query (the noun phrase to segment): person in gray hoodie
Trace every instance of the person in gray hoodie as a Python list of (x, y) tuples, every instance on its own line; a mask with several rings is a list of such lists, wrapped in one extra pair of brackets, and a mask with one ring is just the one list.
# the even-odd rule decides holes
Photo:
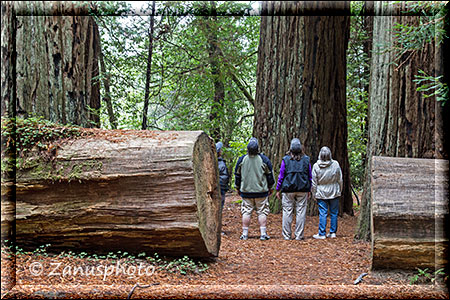
[[(339, 198), (341, 194), (343, 186), (342, 172), (338, 162), (332, 159), (331, 152), (328, 147), (325, 146), (321, 148), (319, 155), (318, 160), (314, 165), (312, 171), (312, 192), (318, 203), (319, 211), (319, 227), (318, 234), (313, 235), (313, 238), (318, 239), (325, 239), (327, 237), (335, 238), (337, 230), (337, 219), (339, 208)], [(328, 235), (326, 235), (326, 231), (328, 208), (330, 208), (330, 230)]]

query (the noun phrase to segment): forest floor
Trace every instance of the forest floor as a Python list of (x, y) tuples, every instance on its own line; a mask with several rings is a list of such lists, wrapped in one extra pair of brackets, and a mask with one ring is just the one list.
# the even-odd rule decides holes
[[(409, 280), (416, 272), (370, 272), (370, 242), (355, 241), (353, 237), (358, 215), (339, 217), (337, 238), (321, 240), (316, 240), (311, 237), (318, 231), (318, 216), (307, 217), (305, 227), (305, 241), (283, 240), (281, 233), (281, 214), (269, 214), (268, 219), (267, 230), (272, 239), (265, 241), (259, 240), (259, 228), (255, 213), (252, 217), (249, 233), (249, 239), (245, 241), (239, 240), (241, 232), (241, 219), (239, 197), (229, 194), (223, 212), (223, 232), (219, 257), (205, 263), (209, 266), (206, 271), (198, 271), (199, 264), (193, 272), (169, 272), (163, 268), (153, 268), (151, 272), (136, 272), (139, 264), (143, 270), (155, 265), (142, 257), (131, 260), (124, 258), (118, 260), (110, 258), (106, 259), (83, 255), (65, 256), (48, 254), (44, 252), (24, 253), (9, 257), (8, 252), (2, 250), (2, 298), (127, 298), (137, 282), (142, 285), (155, 284), (146, 288), (136, 288), (132, 294), (132, 298), (355, 298), (435, 298), (448, 299), (449, 293), (445, 285), (426, 283), (410, 285)], [(100, 272), (96, 275), (75, 271), (76, 267), (95, 266), (99, 265), (117, 267), (115, 273)], [(133, 273), (117, 272), (119, 262), (128, 270), (130, 265), (136, 265)], [(11, 275), (14, 257), (16, 261), (16, 283), (14, 288), (9, 290), (8, 286), (14, 286)], [(358, 285), (353, 284), (361, 273), (368, 273)]]

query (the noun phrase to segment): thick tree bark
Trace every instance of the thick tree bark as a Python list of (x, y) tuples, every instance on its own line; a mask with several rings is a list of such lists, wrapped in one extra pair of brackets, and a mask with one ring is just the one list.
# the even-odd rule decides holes
[(448, 264), (448, 236), (445, 231), (444, 222), (449, 220), (448, 199), (448, 181), (447, 172), (449, 165), (447, 160), (399, 158), (372, 156), (371, 168), (372, 228), (372, 251), (373, 255), (372, 264), (372, 269), (409, 269), (440, 268)]
[[(132, 253), (147, 252), (177, 256), (184, 255), (195, 257), (217, 256), (220, 248), (221, 216), (217, 160), (215, 146), (211, 138), (201, 131), (120, 131), (98, 130), (97, 134), (64, 142), (52, 161), (45, 161), (39, 156), (31, 155), (26, 161), (26, 165), (17, 172), (16, 217), (16, 241), (23, 249), (32, 249), (40, 245), (49, 243), (53, 252), (65, 249), (94, 251), (100, 253), (122, 250)], [(2, 214), (2, 231), (4, 218)]]
[(1, 74), (1, 116), (14, 116), (15, 109), (14, 105), (15, 103), (12, 98), (13, 96), (13, 89), (15, 74), (15, 50), (16, 24), (13, 1), (2, 1), (1, 4)]
[[(413, 81), (415, 75), (419, 75), (418, 69), (424, 70), (428, 74), (435, 76), (435, 47), (434, 43), (424, 45), (420, 51), (405, 53), (396, 64), (393, 63), (395, 54), (391, 51), (380, 51), (379, 45), (394, 45), (396, 41), (392, 33), (394, 23), (407, 24), (418, 24), (420, 16), (401, 16), (399, 12), (396, 16), (386, 17), (387, 12), (392, 11), (392, 7), (382, 2), (375, 2), (375, 11), (373, 41), (374, 49), (372, 53), (368, 119), (369, 119), (366, 175), (356, 235), (359, 239), (369, 239), (371, 230), (370, 215), (371, 197), (370, 184), (371, 156), (381, 156), (424, 158), (440, 158), (446, 155), (436, 148), (440, 138), (435, 135), (437, 129), (435, 114), (437, 104), (435, 98), (425, 98), (421, 92), (416, 91), (417, 86)], [(404, 11), (406, 7), (397, 7), (398, 12)]]
[[(98, 75), (99, 34), (98, 29), (92, 17), (75, 15), (71, 16), (60, 16), (61, 11), (67, 10), (69, 5), (75, 11), (78, 4), (66, 2), (15, 2), (18, 11), (27, 12), (27, 16), (17, 16), (17, 36), (16, 40), (17, 54), (17, 114), (23, 116), (38, 115), (56, 122), (64, 123), (68, 122), (86, 127), (99, 127), (98, 111), (100, 104), (99, 84), (91, 80)], [(51, 14), (42, 15), (43, 11)]]
[(151, 71), (153, 48), (154, 27), (155, 7), (156, 4), (154, 0), (152, 3), (152, 10), (150, 18), (150, 27), (148, 33), (148, 37), (149, 41), (147, 61), (146, 78), (145, 88), (144, 103), (143, 113), (142, 128), (143, 130), (147, 129), (148, 125), (147, 119), (149, 102), (150, 89)]
[[(373, 44), (373, 29), (374, 7), (374, 1), (365, 1), (364, 14), (365, 12), (364, 21), (364, 28), (367, 38), (363, 44), (363, 51), (367, 56), (367, 60), (368, 64), (364, 66), (364, 74), (370, 74), (370, 66), (369, 64), (371, 60)], [(364, 124), (362, 124), (363, 130), (363, 137), (366, 141), (368, 138), (368, 114), (366, 109), (366, 115), (364, 120)], [(363, 87), (365, 92), (369, 95), (370, 87), (370, 80)], [(362, 157), (362, 167), (365, 167), (367, 163), (367, 152)], [(368, 98), (367, 100), (367, 107), (369, 107)]]
[[(257, 71), (257, 81), (255, 103), (254, 136), (261, 140), (261, 148), (272, 161), (276, 173), (278, 173), (282, 158), (288, 149), (292, 138), (297, 137), (301, 140), (306, 154), (310, 156), (312, 164), (316, 162), (321, 146), (329, 146), (334, 158), (340, 163), (344, 176), (344, 189), (340, 204), (340, 213), (353, 214), (347, 148), (346, 97), (346, 51), (349, 35), (349, 16), (301, 16), (300, 12), (307, 15), (310, 10), (329, 9), (333, 7), (349, 10), (349, 2), (330, 2), (318, 4), (314, 2), (263, 2), (262, 9), (270, 15), (289, 10), (297, 11), (298, 16), (262, 16), (261, 21)], [(317, 214), (316, 202), (311, 200), (308, 209), (308, 214)], [(279, 208), (279, 203), (271, 202), (271, 209), (276, 212)]]

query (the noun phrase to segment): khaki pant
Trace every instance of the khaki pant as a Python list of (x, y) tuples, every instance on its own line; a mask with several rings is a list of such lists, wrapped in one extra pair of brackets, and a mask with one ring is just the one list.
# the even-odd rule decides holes
[(304, 238), (304, 227), (306, 215), (307, 197), (308, 192), (295, 192), (291, 193), (282, 193), (282, 209), (283, 213), (282, 220), (282, 234), (285, 239), (291, 239), (291, 228), (293, 216), (294, 208), (295, 205), (296, 219), (295, 234), (295, 239), (299, 240)]
[(246, 215), (251, 216), (253, 210), (256, 210), (256, 213), (259, 217), (259, 215), (263, 215), (267, 216), (268, 215), (270, 211), (269, 206), (268, 197), (263, 197), (261, 198), (242, 198), (241, 211), (242, 215)]

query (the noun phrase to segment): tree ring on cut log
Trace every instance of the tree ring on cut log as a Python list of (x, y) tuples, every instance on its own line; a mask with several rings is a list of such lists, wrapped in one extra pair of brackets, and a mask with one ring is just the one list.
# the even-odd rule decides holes
[(197, 139), (194, 147), (193, 156), (193, 166), (195, 185), (197, 204), (197, 215), (199, 224), (199, 228), (207, 249), (212, 255), (217, 256), (219, 251), (220, 245), (221, 219), (222, 217), (221, 213), (220, 190), (219, 183), (217, 179), (219, 176), (217, 164), (216, 149), (214, 144), (211, 139), (203, 132)]

